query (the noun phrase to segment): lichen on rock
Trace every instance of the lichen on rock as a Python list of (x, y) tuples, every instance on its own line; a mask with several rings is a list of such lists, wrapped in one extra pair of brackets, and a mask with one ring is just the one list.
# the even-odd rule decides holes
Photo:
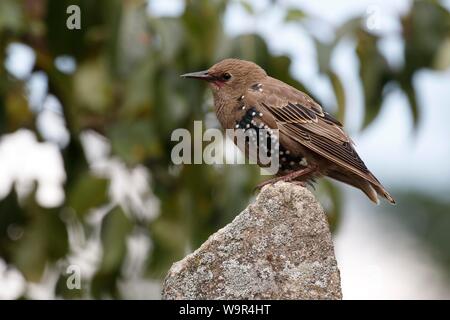
[(342, 299), (340, 277), (326, 215), (310, 191), (305, 188), (289, 183), (281, 182), (264, 187), (254, 203), (250, 205), (229, 224), (212, 235), (200, 248), (172, 266), (164, 282), (162, 297), (166, 299)]

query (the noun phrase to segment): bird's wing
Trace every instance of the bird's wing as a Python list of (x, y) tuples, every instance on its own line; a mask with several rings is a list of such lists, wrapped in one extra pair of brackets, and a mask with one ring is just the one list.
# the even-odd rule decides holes
[(318, 154), (338, 165), (366, 179), (375, 184), (379, 184), (378, 180), (372, 175), (353, 147), (353, 143), (343, 130), (342, 124), (322, 109), (320, 105), (304, 93), (275, 79), (271, 78), (269, 81), (251, 86), (245, 96), (246, 104), (250, 106), (255, 106), (264, 113), (263, 121), (270, 123), (275, 124), (279, 131), (280, 136), (285, 135)]

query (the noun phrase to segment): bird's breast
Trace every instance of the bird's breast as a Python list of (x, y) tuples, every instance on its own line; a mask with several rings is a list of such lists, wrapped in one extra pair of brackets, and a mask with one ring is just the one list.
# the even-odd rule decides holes
[[(241, 103), (235, 113), (233, 129), (245, 134), (247, 140), (241, 141), (234, 139), (234, 143), (243, 151), (247, 154), (249, 149), (253, 148), (259, 153), (261, 152), (267, 156), (271, 156), (273, 152), (277, 153), (279, 165), (279, 170), (278, 174), (281, 175), (306, 167), (308, 164), (307, 160), (298, 149), (294, 149), (288, 144), (284, 143), (284, 139), (280, 139), (279, 133), (268, 125), (265, 121), (264, 111), (260, 110), (255, 107), (249, 107)], [(261, 166), (260, 162), (257, 163)]]

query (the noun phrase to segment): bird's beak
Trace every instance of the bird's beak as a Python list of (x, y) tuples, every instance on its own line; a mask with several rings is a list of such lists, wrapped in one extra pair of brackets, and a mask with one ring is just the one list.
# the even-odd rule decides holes
[(181, 75), (182, 78), (190, 78), (204, 80), (209, 81), (214, 80), (214, 77), (210, 75), (209, 75), (207, 70), (203, 70), (205, 71), (194, 72)]

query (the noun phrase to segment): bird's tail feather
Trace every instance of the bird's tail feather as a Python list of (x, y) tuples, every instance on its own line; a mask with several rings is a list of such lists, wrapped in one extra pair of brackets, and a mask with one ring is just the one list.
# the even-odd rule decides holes
[(383, 186), (381, 184), (379, 185), (372, 184), (372, 186), (378, 194), (382, 197), (383, 197), (388, 200), (391, 204), (395, 204), (396, 203), (394, 199), (389, 193), (389, 192), (385, 190)]
[(340, 172), (336, 171), (332, 171), (328, 173), (328, 176), (334, 179), (353, 186), (359, 189), (366, 194), (369, 199), (373, 202), (377, 204), (379, 203), (378, 195), (388, 200), (391, 204), (395, 204), (395, 200), (392, 197), (384, 188), (381, 184), (377, 185), (370, 182), (363, 178), (353, 174), (344, 174)]

